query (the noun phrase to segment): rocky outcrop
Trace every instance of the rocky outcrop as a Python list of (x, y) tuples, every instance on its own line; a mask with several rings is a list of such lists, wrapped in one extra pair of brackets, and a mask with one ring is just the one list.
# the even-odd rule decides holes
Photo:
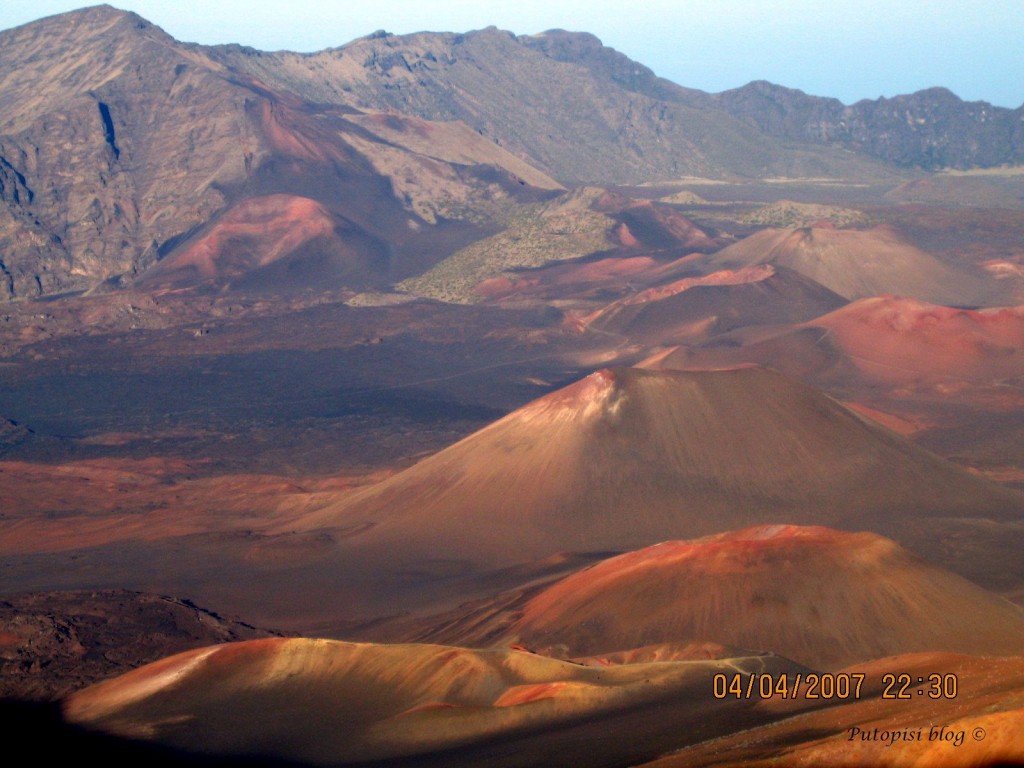
[(837, 146), (873, 156), (900, 166), (928, 169), (986, 167), (1024, 162), (1024, 107), (1013, 110), (994, 106), (983, 101), (965, 102), (945, 88), (933, 88), (895, 97), (860, 101), (848, 107), (835, 99), (810, 96), (800, 91), (759, 81), (717, 95), (713, 98), (732, 114), (769, 135), (787, 140)]
[[(174, 238), (207, 220), (225, 201), (225, 188), (243, 181), (252, 141), (245, 142), (247, 92), (191, 61), (165, 33), (136, 16), (102, 6), (42, 20), (0, 34), (0, 187), (0, 257), (7, 268), (6, 297), (15, 298), (90, 288), (105, 280), (136, 273), (152, 263)], [(241, 131), (222, 130), (234, 123)]]
[(791, 148), (729, 114), (701, 92), (686, 89), (654, 75), (648, 68), (605, 46), (593, 35), (556, 30), (524, 37), (491, 27), (463, 34), (425, 32), (409, 35), (375, 34), (336, 48), (309, 54), (259, 52), (237, 46), (216, 47), (209, 52), (223, 64), (308, 99), (365, 108), (392, 110), (433, 120), (459, 120), (565, 183), (630, 183), (687, 176), (839, 175), (857, 177), (885, 175), (885, 169), (867, 160), (813, 145)]
[[(560, 188), (556, 182), (463, 126), (451, 128), (383, 120), (346, 108), (312, 104), (212, 58), (208, 49), (182, 44), (134, 14), (101, 5), (35, 22), (0, 34), (0, 299), (23, 298), (128, 282), (215, 226), (218, 217), (250, 197), (299, 196), (317, 201), (351, 238), (343, 245), (378, 254), (379, 267), (369, 286), (410, 271), (393, 262), (392, 252), (442, 219), (476, 222), (489, 216), (477, 213), (533, 192)], [(417, 247), (417, 258), (432, 258), (430, 247)], [(333, 252), (315, 256), (332, 261)]]
[(89, 590), (65, 592), (45, 592), (8, 596), (0, 602), (0, 696), (42, 700), (51, 699), (173, 653), (211, 644), (268, 637), (276, 634), (195, 606), (188, 600), (124, 590)]

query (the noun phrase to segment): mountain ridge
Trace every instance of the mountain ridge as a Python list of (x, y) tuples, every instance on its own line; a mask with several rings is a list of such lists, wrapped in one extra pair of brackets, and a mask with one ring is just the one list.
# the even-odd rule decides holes
[[(357, 240), (343, 245), (383, 255), (376, 276), (367, 282), (347, 281), (356, 288), (406, 276), (429, 266), (434, 248), (422, 240), (403, 268), (402, 245), (418, 237), (433, 239), (440, 210), (463, 241), (478, 236), (482, 226), (469, 220), (477, 208), (489, 210), (521, 195), (546, 194), (560, 186), (492, 143), (467, 141), (455, 126), (429, 125), (410, 117), (391, 126), (350, 108), (312, 105), (285, 91), (275, 91), (246, 73), (233, 71), (206, 56), (202, 47), (180, 43), (137, 15), (99, 6), (49, 18), (0, 33), (0, 272), (0, 292), (12, 299), (94, 289), (105, 283), (124, 284), (176, 251), (247, 198), (281, 194), (316, 199)], [(318, 254), (298, 254), (288, 262), (307, 272)], [(440, 151), (425, 155), (419, 134), (431, 131)], [(412, 137), (409, 148), (402, 145), (403, 135)], [(445, 145), (458, 145), (459, 151), (444, 151)]]
[(995, 106), (983, 101), (964, 101), (945, 87), (932, 87), (908, 94), (860, 100), (848, 106), (833, 98), (807, 95), (802, 91), (762, 81), (754, 81), (744, 86), (711, 96), (733, 115), (770, 135), (788, 140), (839, 146), (870, 155), (902, 167), (916, 167), (928, 170), (986, 167), (1024, 163), (1024, 131), (1021, 127), (1024, 105), (1015, 109)]
[[(902, 182), (918, 167), (985, 165), (1021, 161), (1024, 132), (1016, 113), (980, 103), (967, 104), (942, 89), (854, 107), (765, 83), (715, 95), (674, 84), (587, 34), (560, 30), (520, 36), (492, 27), (466, 33), (374, 34), (316, 53), (263, 52), (237, 45), (206, 46), (180, 42), (136, 14), (96, 5), (0, 31), (0, 298), (15, 299), (125, 285), (188, 242), (245, 197), (284, 194), (315, 199), (388, 263), (367, 281), (345, 278), (337, 286), (363, 290), (421, 274), (440, 259), (497, 228), (509, 201), (530, 193), (534, 200), (577, 182), (635, 183), (692, 176), (722, 179), (803, 177)], [(316, 248), (288, 259), (288, 267), (306, 273), (323, 257)], [(343, 265), (332, 276), (365, 275)], [(438, 154), (427, 151), (431, 142), (450, 147)], [(877, 113), (884, 137), (871, 126)]]
[(408, 35), (377, 33), (325, 51), (309, 54), (248, 52), (238, 46), (212, 47), (209, 54), (222, 64), (309, 99), (372, 109), (388, 109), (432, 120), (460, 120), (564, 183), (630, 183), (683, 176), (839, 175), (886, 178), (892, 171), (873, 160), (810, 145), (795, 149), (752, 128), (715, 105), (706, 94), (673, 84), (609, 48), (597, 48), (597, 38), (589, 34), (561, 32), (524, 36), (490, 27), (462, 34), (421, 32)]

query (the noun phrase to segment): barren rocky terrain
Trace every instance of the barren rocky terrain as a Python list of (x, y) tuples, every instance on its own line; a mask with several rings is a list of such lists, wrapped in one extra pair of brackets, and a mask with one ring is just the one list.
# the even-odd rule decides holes
[[(1002, 764), (1022, 761), (1021, 634), (1024, 617), (1024, 275), (1020, 111), (964, 102), (941, 89), (846, 106), (763, 82), (712, 95), (669, 82), (582, 32), (377, 34), (308, 55), (181, 43), (138, 16), (101, 5), (0, 32), (0, 697), (11, 722), (48, 744), (127, 761), (345, 765), (579, 765)], [(901, 730), (900, 745), (849, 734)], [(936, 723), (962, 742), (928, 739)]]

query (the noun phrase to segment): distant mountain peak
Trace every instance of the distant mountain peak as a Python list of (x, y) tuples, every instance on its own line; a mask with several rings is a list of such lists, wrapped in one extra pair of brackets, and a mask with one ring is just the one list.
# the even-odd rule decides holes
[(524, 36), (525, 41), (545, 41), (549, 46), (549, 50), (556, 50), (560, 48), (566, 51), (573, 48), (577, 53), (598, 51), (606, 48), (601, 40), (595, 35), (589, 32), (571, 31), (559, 28), (555, 28), (533, 35)]
[(712, 99), (733, 115), (772, 136), (787, 140), (838, 146), (876, 157), (900, 166), (930, 169), (983, 167), (1024, 162), (1024, 139), (1019, 128), (1022, 109), (1010, 110), (981, 101), (967, 102), (945, 87), (935, 86), (908, 94), (860, 100), (851, 105), (845, 105), (837, 99), (809, 95), (799, 90), (760, 80), (714, 95)]
[(132, 23), (140, 29), (159, 28), (154, 24), (133, 11), (123, 10), (107, 4), (98, 4), (66, 12), (52, 15), (21, 26), (22, 28), (37, 24), (72, 26), (90, 25), (105, 26), (112, 22), (125, 21)]

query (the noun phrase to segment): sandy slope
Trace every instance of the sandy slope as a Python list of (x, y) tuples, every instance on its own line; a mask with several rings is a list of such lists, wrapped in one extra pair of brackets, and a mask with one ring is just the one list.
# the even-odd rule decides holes
[(211, 647), (174, 656), (72, 695), (64, 708), (70, 720), (119, 734), (155, 740), (182, 748), (215, 754), (258, 754), (324, 765), (439, 754), (442, 764), (517, 766), (548, 765), (622, 765), (755, 722), (744, 716), (753, 702), (714, 700), (710, 680), (717, 671), (795, 673), (803, 669), (774, 656), (748, 656), (719, 661), (677, 661), (601, 667), (585, 666), (517, 651), (473, 651), (445, 646), (356, 644), (322, 640), (294, 639), (247, 642)]
[(734, 270), (721, 270), (702, 277), (687, 277), (652, 287), (617, 301), (585, 318), (584, 323), (593, 328), (626, 336), (631, 340), (650, 344), (699, 343), (712, 336), (751, 325), (776, 325), (802, 322), (844, 306), (845, 299), (791, 269), (766, 265), (758, 265)]
[(304, 260), (316, 266), (317, 279), (355, 282), (371, 280), (375, 270), (380, 270), (379, 244), (340, 217), (332, 215), (323, 205), (310, 198), (278, 194), (245, 199), (220, 216), (189, 244), (154, 266), (141, 280), (142, 286), (185, 285), (205, 281), (225, 283), (245, 279), (250, 273), (270, 267), (279, 262), (291, 262), (293, 268)]
[(605, 560), (557, 582), (518, 608), (517, 617), (504, 636), (536, 650), (550, 649), (569, 656), (592, 655), (657, 643), (709, 640), (740, 647), (766, 649), (816, 668), (834, 669), (864, 660), (913, 651), (937, 650), (979, 654), (1024, 654), (1024, 610), (958, 576), (928, 564), (889, 540), (871, 533), (848, 533), (817, 527), (765, 526), (688, 541), (667, 542)]
[(470, 567), (491, 569), (546, 557), (556, 552), (626, 550), (673, 538), (684, 538), (765, 523), (822, 524), (883, 531), (895, 521), (906, 522), (916, 517), (1017, 517), (1021, 508), (1021, 496), (972, 476), (854, 414), (826, 396), (771, 371), (751, 368), (720, 371), (683, 372), (607, 369), (539, 399), (447, 449), (370, 488), (343, 495), (297, 523), (297, 529), (334, 528), (360, 532), (344, 540), (345, 551), (395, 572), (432, 562), (453, 574)]
[(763, 264), (788, 267), (814, 280), (848, 299), (854, 299), (885, 294), (899, 294), (937, 303), (968, 304), (987, 303), (997, 287), (978, 276), (959, 272), (906, 241), (890, 227), (883, 225), (867, 230), (839, 230), (827, 228), (765, 229), (717, 253), (706, 262), (712, 269), (733, 268)]
[[(1021, 657), (993, 658), (927, 653), (884, 658), (844, 670), (864, 678), (845, 695), (808, 699), (805, 694), (714, 698), (713, 675), (769, 675), (776, 682), (785, 674), (790, 685), (810, 671), (774, 656), (741, 656), (715, 661), (662, 661), (593, 667), (559, 661), (519, 651), (471, 651), (446, 646), (354, 644), (320, 640), (296, 639), (254, 641), (211, 647), (174, 656), (72, 695), (65, 703), (65, 714), (73, 723), (202, 753), (284, 759), (314, 765), (378, 764), (412, 766), (620, 766), (648, 762), (666, 768), (705, 765), (943, 765), (982, 766), (1021, 761), (1024, 668)], [(957, 683), (949, 698), (930, 698), (929, 675)], [(902, 686), (886, 686), (885, 676), (906, 673), (914, 680), (902, 699), (892, 698)], [(888, 736), (862, 740), (859, 734), (893, 733), (920, 733), (919, 737), (887, 746)], [(931, 727), (942, 728), (961, 743), (928, 738)]]

